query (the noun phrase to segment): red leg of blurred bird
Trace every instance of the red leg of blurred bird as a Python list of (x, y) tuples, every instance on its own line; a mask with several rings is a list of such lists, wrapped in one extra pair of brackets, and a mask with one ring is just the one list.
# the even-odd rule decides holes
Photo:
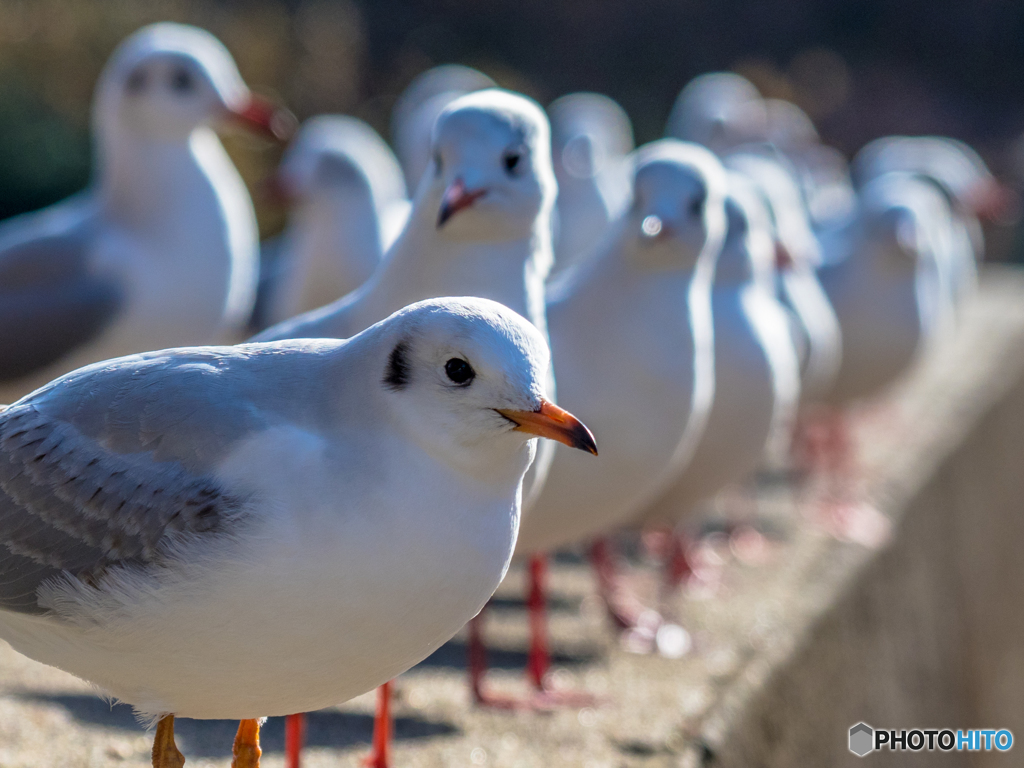
[(639, 627), (648, 628), (659, 619), (656, 612), (643, 606), (621, 583), (615, 547), (610, 539), (601, 538), (594, 541), (591, 548), (590, 557), (597, 579), (599, 594), (605, 606), (612, 623), (620, 630), (633, 630)]
[(529, 614), (530, 642), (527, 664), (527, 674), (535, 689), (539, 691), (545, 690), (545, 678), (549, 670), (550, 662), (547, 639), (546, 600), (545, 596), (547, 561), (545, 555), (534, 555), (530, 558), (529, 567), (530, 583), (527, 604)]
[(259, 744), (260, 723), (255, 719), (241, 720), (233, 747), (233, 759), (230, 768), (259, 768), (260, 763), (261, 751)]
[(664, 574), (664, 588), (671, 595), (683, 585), (693, 572), (689, 558), (689, 537), (672, 531), (670, 548)]
[(390, 750), (393, 722), (390, 711), (392, 683), (390, 681), (377, 688), (377, 701), (374, 725), (372, 753), (365, 761), (366, 768), (390, 768)]
[(849, 417), (846, 412), (838, 411), (833, 415), (829, 440), (827, 445), (829, 489), (826, 493), (823, 524), (830, 534), (839, 539), (858, 543), (876, 549), (887, 541), (891, 532), (891, 521), (880, 511), (872, 505), (857, 497), (857, 461), (856, 448), (850, 428)]
[(301, 713), (287, 716), (285, 720), (285, 768), (301, 768), (301, 753), (304, 741), (305, 715)]
[(484, 680), (488, 669), (487, 652), (486, 644), (483, 638), (483, 621), (489, 603), (468, 623), (468, 644), (467, 649), (470, 686), (474, 704), (480, 706), (504, 709), (516, 709), (527, 708), (531, 705), (527, 702), (509, 697), (492, 694), (485, 691)]
[(483, 617), (487, 609), (486, 605), (468, 624), (468, 640), (467, 651), (471, 693), (475, 704), (483, 706), (487, 706), (491, 704), (490, 698), (484, 693), (484, 679), (488, 668), (486, 644), (483, 639), (482, 632)]

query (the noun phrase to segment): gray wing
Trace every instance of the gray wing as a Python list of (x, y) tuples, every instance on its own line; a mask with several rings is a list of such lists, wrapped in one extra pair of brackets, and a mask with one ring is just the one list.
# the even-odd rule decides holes
[(70, 574), (92, 584), (112, 565), (145, 565), (159, 561), (169, 541), (185, 536), (215, 533), (230, 528), (243, 512), (246, 501), (226, 491), (212, 476), (211, 467), (240, 436), (265, 424), (247, 393), (238, 391), (230, 360), (246, 356), (226, 348), (184, 353), (156, 353), (126, 358), (113, 365), (86, 369), (54, 383), (0, 413), (0, 609), (43, 614), (49, 609), (37, 601), (37, 589), (44, 581)]
[[(50, 364), (97, 337), (116, 316), (122, 304), (122, 289), (113, 279), (92, 274), (89, 269), (88, 250), (93, 230), (93, 221), (79, 219), (67, 230), (14, 239), (13, 243), (0, 245), (0, 383), (18, 379)], [(20, 225), (23, 230), (31, 230), (32, 218)], [(49, 222), (44, 218), (40, 222), (43, 228)]]

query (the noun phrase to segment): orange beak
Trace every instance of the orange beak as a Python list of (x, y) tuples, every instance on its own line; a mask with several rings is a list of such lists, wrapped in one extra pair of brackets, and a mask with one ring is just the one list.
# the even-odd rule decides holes
[(437, 223), (437, 228), (441, 227), (456, 213), (471, 206), (474, 202), (486, 194), (486, 189), (468, 190), (461, 178), (454, 181), (446, 190), (443, 196)]
[(297, 127), (297, 121), (294, 115), (288, 110), (273, 103), (268, 100), (253, 94), (245, 105), (239, 108), (230, 108), (229, 117), (237, 123), (254, 131), (259, 134), (283, 143), (292, 137)]
[(506, 409), (495, 409), (503, 416), (517, 425), (515, 430), (545, 438), (554, 440), (570, 447), (586, 451), (596, 456), (598, 452), (595, 440), (589, 429), (573, 415), (545, 399), (536, 411), (522, 411)]

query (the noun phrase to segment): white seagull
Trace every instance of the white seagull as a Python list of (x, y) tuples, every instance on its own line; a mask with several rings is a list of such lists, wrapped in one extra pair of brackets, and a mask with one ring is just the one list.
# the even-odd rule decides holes
[(404, 226), (410, 207), (401, 168), (389, 147), (369, 125), (354, 117), (322, 114), (305, 122), (284, 155), (274, 182), (275, 191), (291, 206), (288, 227), (277, 242), (269, 245), (275, 250), (272, 281), (266, 286), (266, 323), (273, 324), (327, 304), (355, 290), (373, 274), (384, 253)]
[[(794, 426), (800, 390), (799, 360), (791, 337), (787, 313), (775, 294), (774, 245), (769, 214), (763, 199), (747, 178), (734, 172), (729, 174), (729, 193), (726, 203), (728, 231), (716, 269), (711, 301), (714, 330), (714, 398), (709, 417), (691, 460), (658, 500), (646, 507), (637, 520), (640, 526), (667, 526), (671, 528), (691, 522), (695, 514), (724, 489), (751, 476), (768, 457), (785, 455)], [(679, 568), (677, 563), (668, 561), (666, 583), (675, 586), (688, 568)], [(685, 558), (687, 546), (673, 546), (672, 552)], [(686, 534), (672, 532), (685, 542)]]
[(946, 200), (934, 185), (915, 174), (889, 173), (875, 178), (861, 190), (856, 218), (849, 224), (840, 240), (842, 247), (819, 272), (821, 282), (837, 315), (842, 333), (843, 358), (838, 373), (823, 400), (837, 407), (875, 395), (898, 378), (948, 323), (953, 309), (943, 283), (936, 242), (951, 214)]
[(854, 159), (853, 168), (858, 185), (863, 186), (880, 175), (891, 172), (912, 173), (935, 184), (946, 198), (952, 213), (950, 234), (937, 251), (944, 286), (955, 305), (959, 306), (973, 293), (977, 283), (977, 262), (984, 258), (984, 242), (981, 220), (1011, 222), (1018, 214), (1019, 200), (1015, 193), (998, 182), (977, 152), (962, 142), (950, 138), (933, 136), (915, 137), (892, 136), (875, 140), (862, 148)]
[[(601, 458), (589, 465), (556, 448), (555, 459), (536, 505), (525, 511), (516, 555), (531, 558), (533, 620), (528, 671), (543, 704), (554, 694), (543, 686), (547, 664), (543, 615), (543, 556), (557, 547), (610, 533), (631, 520), (658, 495), (690, 458), (710, 411), (714, 385), (712, 323), (710, 294), (716, 259), (725, 234), (725, 172), (716, 157), (702, 146), (661, 139), (634, 152), (634, 198), (627, 212), (613, 225), (604, 243), (549, 296), (548, 315), (560, 391), (596, 421), (592, 426), (601, 444)], [(482, 668), (474, 668), (474, 690), (479, 698)]]
[(602, 240), (611, 222), (619, 218), (629, 202), (631, 169), (627, 157), (634, 148), (632, 125), (624, 110), (612, 99), (597, 93), (572, 93), (555, 100), (548, 108), (552, 126), (552, 152), (558, 188), (554, 278), (589, 255)]
[(65, 372), (97, 360), (164, 347), (234, 340), (250, 314), (255, 297), (258, 252), (256, 219), (247, 190), (211, 126), (226, 119), (241, 119), (267, 133), (285, 133), (288, 121), (250, 93), (225, 47), (206, 31), (178, 24), (162, 23), (141, 29), (118, 46), (99, 79), (93, 110), (96, 158), (95, 179), (85, 191), (47, 209), (12, 219), (0, 226), (0, 402), (8, 402)]
[(680, 93), (672, 109), (666, 125), (666, 136), (701, 144), (721, 155), (742, 144), (764, 140), (767, 120), (764, 101), (755, 86), (741, 75), (729, 72), (715, 72), (701, 75), (693, 79)]
[(153, 765), (164, 768), (184, 764), (173, 743), (173, 716), (240, 719), (233, 766), (250, 768), (259, 764), (258, 718), (329, 706), (366, 692), (427, 657), (479, 611), (504, 576), (515, 546), (523, 478), (540, 434), (596, 453), (587, 427), (543, 397), (550, 355), (544, 338), (530, 323), (496, 302), (474, 298), (419, 302), (352, 338), (174, 349), (106, 361), (73, 372), (0, 411), (0, 636), (25, 655), (83, 677), (150, 720), (160, 720)]
[(765, 99), (765, 106), (767, 121), (766, 141), (786, 156), (796, 169), (809, 215), (816, 228), (827, 227), (846, 220), (856, 206), (856, 194), (845, 155), (837, 149), (823, 144), (813, 123), (807, 114), (794, 103), (781, 99)]
[(432, 132), (437, 118), (448, 104), (467, 93), (495, 87), (495, 83), (491, 78), (475, 69), (461, 65), (449, 64), (431, 68), (419, 74), (406, 88), (396, 102), (392, 111), (391, 134), (398, 158), (405, 174), (407, 187), (415, 194), (426, 170), (431, 166), (433, 158)]
[(781, 157), (773, 156), (759, 148), (742, 148), (724, 158), (725, 165), (751, 179), (767, 203), (775, 237), (778, 293), (781, 300), (790, 312), (791, 328), (801, 364), (801, 398), (803, 402), (816, 402), (831, 386), (839, 366), (842, 352), (839, 324), (819, 281), (816, 270), (822, 263), (821, 247), (811, 225), (794, 173)]

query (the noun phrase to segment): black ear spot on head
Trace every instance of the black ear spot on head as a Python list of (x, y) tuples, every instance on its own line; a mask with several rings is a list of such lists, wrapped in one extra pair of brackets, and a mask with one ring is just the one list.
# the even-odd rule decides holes
[(383, 382), (386, 387), (395, 391), (401, 390), (408, 385), (410, 377), (410, 370), (408, 360), (409, 344), (402, 340), (394, 348), (389, 356)]

